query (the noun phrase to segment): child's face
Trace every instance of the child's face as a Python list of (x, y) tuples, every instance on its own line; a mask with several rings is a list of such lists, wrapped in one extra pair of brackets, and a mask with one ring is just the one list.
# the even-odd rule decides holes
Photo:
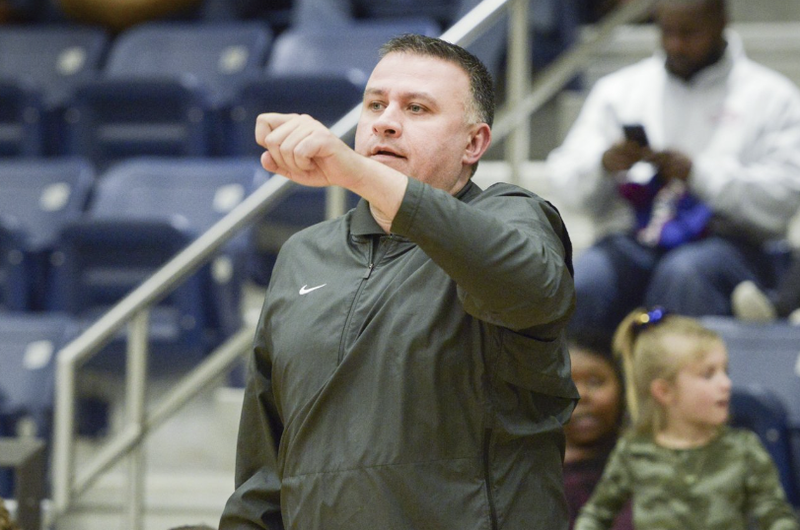
[(604, 442), (610, 435), (616, 434), (621, 411), (622, 395), (622, 388), (615, 371), (611, 364), (601, 356), (582, 349), (572, 348), (570, 352), (572, 367), (572, 377), (578, 389), (581, 398), (569, 422), (565, 427), (567, 445), (584, 447)]
[(666, 403), (669, 428), (678, 427), (691, 430), (718, 428), (728, 420), (731, 391), (731, 381), (727, 373), (728, 359), (727, 352), (723, 343), (715, 343), (703, 358), (689, 363), (678, 372)]

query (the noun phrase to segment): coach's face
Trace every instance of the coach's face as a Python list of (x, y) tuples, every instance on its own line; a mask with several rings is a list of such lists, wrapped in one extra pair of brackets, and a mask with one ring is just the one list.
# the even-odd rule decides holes
[(361, 115), (356, 134), (355, 148), (358, 153), (383, 163), (411, 177), (454, 194), (464, 186), (471, 176), (472, 168), (488, 147), (490, 139), (489, 127), (473, 118), (472, 97), (467, 73), (454, 63), (438, 58), (407, 53), (392, 52), (386, 55), (375, 68), (366, 87)]

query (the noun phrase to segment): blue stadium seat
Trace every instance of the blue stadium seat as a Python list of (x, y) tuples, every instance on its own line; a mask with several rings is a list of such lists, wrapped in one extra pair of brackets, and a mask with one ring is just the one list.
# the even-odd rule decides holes
[[(48, 308), (80, 316), (87, 325), (139, 284), (244, 199), (265, 174), (255, 160), (229, 159), (170, 159), (142, 158), (119, 163), (100, 176), (93, 201), (84, 219), (63, 229), (53, 257), (54, 266)], [(151, 364), (156, 371), (182, 367), (197, 361), (240, 325), (240, 295), (247, 238), (244, 234), (230, 242), (213, 261), (188, 279), (151, 312), (150, 342), (152, 351)], [(109, 362), (99, 359), (96, 366), (117, 367), (124, 341), (121, 336), (107, 348)]]
[[(391, 22), (412, 18), (424, 18), (434, 21), (440, 29), (448, 27), (473, 4), (477, 4), (481, 0), (383, 0), (379, 1), (369, 0), (294, 0), (292, 12), (292, 23), (296, 26), (330, 26), (336, 24), (348, 24), (355, 21), (374, 22)], [(259, 3), (259, 0), (243, 0), (246, 2)]]
[(787, 411), (783, 403), (774, 393), (759, 385), (734, 386), (731, 400), (731, 425), (750, 429), (757, 434), (775, 462), (780, 478), (788, 499), (796, 507), (800, 508), (800, 491), (798, 487), (798, 479), (795, 473), (795, 462), (797, 458), (793, 453)]
[(43, 115), (45, 111), (40, 92), (24, 83), (0, 80), (0, 157), (28, 157), (39, 156), (43, 154), (46, 141), (46, 132)]
[(135, 156), (176, 156), (193, 157), (210, 155), (212, 151), (213, 113), (208, 93), (193, 80), (184, 78), (175, 80), (104, 80), (81, 85), (76, 91), (69, 107), (65, 113), (64, 144), (67, 153), (87, 157), (102, 171), (115, 162)]
[(71, 25), (33, 25), (29, 26), (3, 26), (0, 32), (0, 77), (26, 82), (40, 90), (48, 106), (62, 106), (76, 84), (95, 77), (102, 66), (102, 62), (108, 47), (109, 37), (104, 31), (98, 28), (82, 27)]
[(435, 21), (424, 18), (391, 20), (361, 21), (346, 25), (297, 27), (288, 29), (276, 38), (267, 66), (268, 73), (274, 75), (325, 74), (323, 73), (345, 74), (353, 83), (364, 86), (372, 70), (379, 60), (379, 48), (392, 37), (405, 33), (415, 33), (433, 36), (439, 35), (439, 27)]
[(792, 429), (800, 430), (800, 326), (794, 326), (784, 322), (768, 324), (748, 323), (729, 317), (703, 317), (702, 323), (720, 334), (726, 344), (729, 355), (729, 367), (730, 375), (735, 385), (760, 385), (771, 390), (784, 402), (789, 414), (789, 424)]
[(208, 22), (216, 22), (230, 20), (263, 20), (267, 22), (276, 34), (284, 30), (292, 23), (291, 17), (294, 0), (271, 0), (267, 2), (260, 0), (203, 0), (199, 12), (200, 18)]
[[(73, 320), (62, 314), (0, 313), (0, 410), (0, 436), (33, 435), (48, 440), (51, 431), (54, 396), (54, 383), (56, 360), (56, 353), (78, 333), (77, 325)], [(0, 495), (7, 497), (11, 495), (13, 487), (11, 472), (0, 472)]]
[(0, 358), (3, 368), (0, 372), (0, 434), (4, 436), (15, 436), (18, 421), (24, 418), (32, 419), (37, 431), (33, 434), (44, 438), (48, 434), (53, 403), (56, 353), (71, 340), (77, 336), (78, 330), (77, 322), (65, 314), (55, 313), (42, 313), (38, 314), (11, 312), (0, 312)]
[(229, 107), (233, 95), (241, 82), (261, 71), (272, 42), (272, 32), (265, 23), (249, 22), (214, 24), (153, 22), (134, 27), (121, 34), (112, 46), (101, 79), (83, 83), (76, 89), (65, 119), (67, 152), (87, 156), (102, 168), (123, 158), (138, 156), (210, 156), (217, 151), (214, 140), (220, 131), (219, 114)]
[[(6, 83), (15, 85), (26, 101), (26, 110), (19, 122), (21, 132), (37, 135), (38, 141), (30, 140), (19, 153), (23, 155), (59, 154), (61, 144), (61, 132), (59, 128), (66, 103), (75, 85), (97, 77), (108, 47), (109, 37), (102, 29), (67, 25), (32, 25), (28, 26), (3, 26), (0, 30), (0, 76)], [(7, 88), (0, 92), (0, 115), (9, 112), (3, 108), (10, 102), (11, 91)], [(6, 140), (0, 144), (0, 152), (7, 156), (7, 147), (2, 145)], [(5, 115), (0, 122), (6, 122)]]
[(330, 127), (361, 101), (364, 88), (362, 84), (354, 83), (343, 75), (331, 74), (281, 75), (265, 76), (250, 80), (241, 86), (228, 116), (225, 137), (229, 143), (226, 150), (228, 155), (237, 156), (251, 155), (258, 156), (264, 151), (254, 140), (254, 129), (257, 116), (263, 112), (297, 113), (308, 114)]
[(30, 281), (25, 268), (23, 240), (23, 234), (14, 221), (4, 218), (0, 213), (0, 310), (27, 310), (29, 301)]
[(459, 7), (459, 0), (386, 0), (379, 2), (367, 0), (358, 0), (354, 2), (355, 17), (361, 19), (380, 19), (385, 18), (389, 19), (406, 18), (412, 16), (420, 16), (430, 18), (442, 26), (448, 26), (453, 22)]
[(81, 217), (94, 185), (94, 170), (86, 160), (75, 158), (49, 158), (45, 159), (12, 159), (0, 161), (0, 210), (8, 233), (12, 227), (18, 249), (10, 255), (12, 262), (24, 270), (24, 277), (18, 285), (9, 288), (17, 291), (16, 302), (11, 307), (21, 310), (37, 310), (43, 307), (43, 288), (49, 267), (48, 260), (60, 230), (64, 225)]
[(103, 75), (109, 79), (154, 78), (173, 79), (178, 76), (191, 76), (207, 87), (214, 103), (229, 101), (243, 80), (261, 71), (269, 54), (273, 39), (272, 31), (267, 24), (259, 22), (233, 22), (216, 24), (153, 22), (130, 28), (120, 36), (111, 49)]

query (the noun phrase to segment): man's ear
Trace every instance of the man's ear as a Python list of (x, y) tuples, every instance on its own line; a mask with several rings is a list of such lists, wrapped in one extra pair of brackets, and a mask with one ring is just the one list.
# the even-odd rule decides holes
[(473, 165), (478, 162), (489, 147), (491, 143), (491, 130), (487, 123), (482, 123), (473, 126), (468, 139), (468, 143), (464, 152), (463, 161), (465, 165)]
[(670, 382), (661, 378), (657, 378), (650, 383), (650, 392), (653, 397), (660, 405), (665, 406), (669, 404), (672, 400), (674, 395), (673, 388)]

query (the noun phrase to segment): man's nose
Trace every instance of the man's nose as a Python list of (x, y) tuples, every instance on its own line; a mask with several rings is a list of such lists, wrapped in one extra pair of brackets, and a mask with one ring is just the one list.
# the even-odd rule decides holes
[(376, 134), (381, 136), (398, 137), (402, 132), (402, 128), (401, 121), (398, 114), (399, 110), (396, 105), (390, 104), (392, 105), (387, 106), (373, 124), (373, 129)]

